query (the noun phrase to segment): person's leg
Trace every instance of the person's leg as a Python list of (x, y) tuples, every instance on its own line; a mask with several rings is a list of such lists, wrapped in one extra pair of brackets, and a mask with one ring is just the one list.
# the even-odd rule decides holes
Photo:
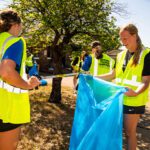
[(124, 125), (125, 133), (127, 140), (127, 150), (136, 150), (137, 145), (136, 132), (137, 125), (139, 120), (140, 116), (139, 114), (124, 114)]
[(77, 77), (75, 75), (73, 78), (73, 82), (74, 90), (76, 90), (77, 82)]
[(21, 127), (18, 127), (18, 128), (11, 130), (10, 131), (0, 132), (0, 150), (16, 150), (20, 135), (19, 137), (21, 129)]

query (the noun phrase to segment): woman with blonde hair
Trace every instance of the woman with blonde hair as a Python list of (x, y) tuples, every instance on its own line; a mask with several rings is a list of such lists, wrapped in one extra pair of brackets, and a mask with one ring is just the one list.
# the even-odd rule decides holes
[(115, 78), (115, 80), (116, 84), (124, 86), (128, 88), (128, 91), (125, 93), (124, 98), (123, 106), (124, 116), (124, 125), (125, 133), (127, 140), (127, 150), (136, 150), (137, 144), (136, 133), (137, 125), (141, 115), (145, 112), (145, 107), (146, 103), (148, 100), (148, 90), (150, 78), (150, 71), (149, 67), (150, 61), (150, 49), (144, 47), (138, 34), (138, 30), (136, 26), (132, 24), (127, 24), (127, 25), (121, 28), (119, 33), (120, 37), (121, 40), (123, 44), (127, 49), (118, 54), (115, 68), (111, 73), (99, 76), (101, 78), (107, 80), (111, 80)]

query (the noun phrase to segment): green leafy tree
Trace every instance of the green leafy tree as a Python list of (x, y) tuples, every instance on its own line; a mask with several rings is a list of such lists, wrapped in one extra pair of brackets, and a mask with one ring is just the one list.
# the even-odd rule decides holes
[[(110, 0), (13, 0), (12, 7), (16, 9), (21, 15), (23, 19), (24, 33), (27, 38), (28, 45), (31, 45), (37, 47), (41, 47), (42, 50), (44, 47), (49, 46), (52, 54), (52, 59), (54, 66), (54, 74), (59, 74), (63, 73), (62, 65), (62, 57), (64, 54), (68, 45), (72, 43), (85, 46), (93, 40), (98, 40), (102, 43), (104, 50), (118, 48), (119, 44), (118, 37), (118, 29), (115, 25), (115, 18), (111, 16), (114, 9), (116, 3), (115, 3)], [(52, 84), (52, 91), (50, 95), (49, 102), (61, 102), (61, 78), (54, 78)]]

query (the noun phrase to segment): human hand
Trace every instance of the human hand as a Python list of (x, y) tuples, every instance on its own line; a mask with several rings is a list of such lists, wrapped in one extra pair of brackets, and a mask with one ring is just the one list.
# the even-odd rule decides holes
[(28, 79), (27, 83), (28, 81), (28, 87), (29, 85), (28, 89), (32, 89), (40, 85), (40, 82), (38, 78), (34, 76), (32, 76)]
[(135, 91), (127, 87), (126, 86), (127, 92), (124, 93), (126, 96), (133, 97), (138, 95)]

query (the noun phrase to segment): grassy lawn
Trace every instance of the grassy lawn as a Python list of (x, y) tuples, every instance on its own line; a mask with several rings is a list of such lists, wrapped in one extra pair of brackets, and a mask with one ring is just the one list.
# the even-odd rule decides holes
[[(76, 97), (73, 95), (73, 91), (71, 87), (63, 87), (62, 90), (62, 103), (60, 104), (52, 104), (48, 102), (49, 94), (51, 90), (51, 85), (47, 85), (49, 86), (41, 87), (37, 90), (30, 91), (31, 109), (31, 113), (32, 117), (31, 118), (32, 122), (22, 127), (22, 130), (21, 139), (19, 143), (18, 150), (67, 150), (69, 145), (69, 141), (70, 137), (73, 118), (75, 106)], [(147, 113), (142, 118), (138, 128), (138, 144), (139, 150), (150, 150), (150, 109), (148, 110), (147, 108)]]

